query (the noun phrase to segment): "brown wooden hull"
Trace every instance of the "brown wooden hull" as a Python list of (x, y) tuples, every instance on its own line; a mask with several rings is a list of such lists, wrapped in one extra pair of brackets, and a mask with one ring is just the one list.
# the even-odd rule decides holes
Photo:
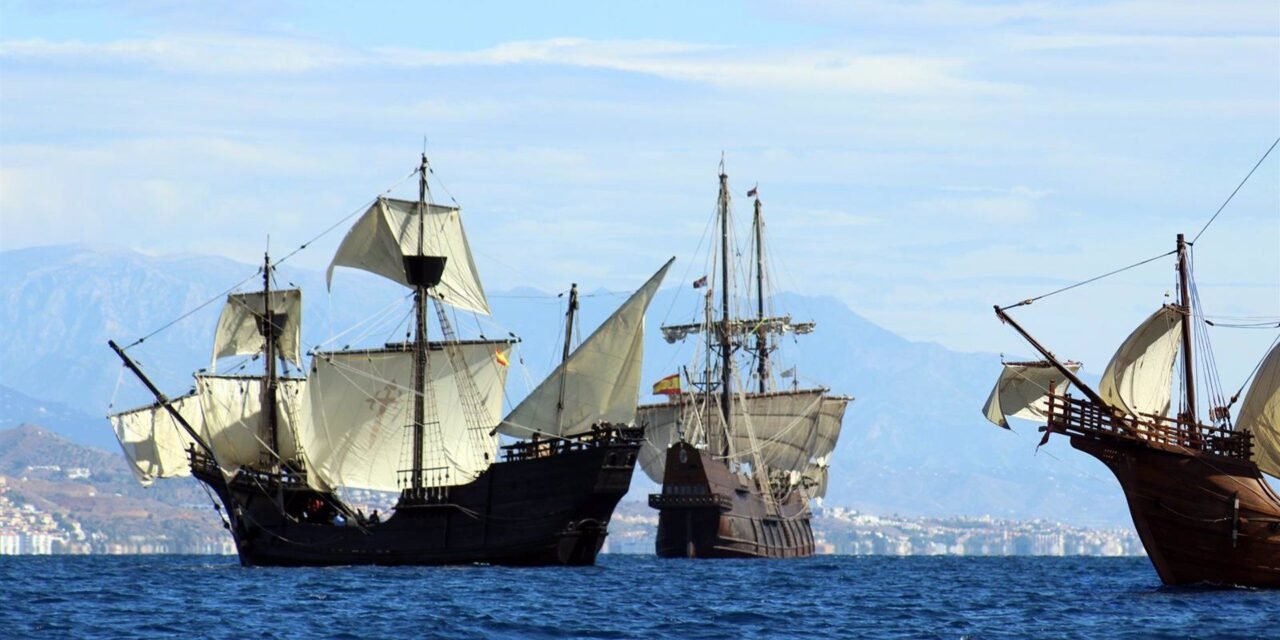
[(1161, 580), (1170, 586), (1203, 583), (1280, 588), (1280, 499), (1268, 486), (1254, 463), (1176, 446), (1122, 438), (1072, 434), (1072, 446), (1101, 460), (1113, 472), (1125, 492), (1134, 525)]
[(791, 558), (812, 556), (814, 552), (814, 541), (807, 508), (807, 499), (801, 491), (792, 491), (779, 499), (778, 514), (770, 514), (763, 496), (753, 481), (734, 475), (727, 466), (704, 451), (681, 441), (668, 449), (662, 493), (650, 495), (650, 505), (660, 511), (655, 551), (658, 556), (670, 558)]

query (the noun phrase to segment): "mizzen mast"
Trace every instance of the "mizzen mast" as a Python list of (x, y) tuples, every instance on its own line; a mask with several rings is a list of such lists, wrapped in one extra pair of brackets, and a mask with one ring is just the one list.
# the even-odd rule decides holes
[(1186, 410), (1188, 419), (1191, 424), (1197, 424), (1197, 414), (1192, 345), (1192, 331), (1193, 313), (1189, 290), (1189, 280), (1188, 247), (1183, 234), (1179, 233), (1177, 237), (1177, 244), (1180, 297), (1180, 310), (1184, 316), (1181, 328), (1181, 334), (1184, 369)]
[[(562, 364), (568, 361), (570, 353), (572, 336), (576, 312), (578, 308), (578, 292), (576, 283), (572, 283), (569, 294), (568, 307), (566, 312), (565, 339), (562, 354)], [(567, 376), (561, 376), (559, 388), (559, 395), (557, 405), (557, 431), (563, 429), (563, 417), (565, 400)]]
[(729, 205), (728, 176), (724, 172), (722, 163), (720, 176), (719, 211), (721, 231), (721, 324), (720, 329), (721, 363), (721, 396), (720, 401), (724, 424), (724, 446), (722, 454), (728, 457), (730, 435), (732, 431), (730, 427), (733, 405), (732, 387), (733, 369), (733, 360), (731, 334), (730, 291), (731, 283), (729, 265), (731, 257), (729, 245)]
[(759, 392), (764, 393), (768, 392), (769, 369), (768, 357), (770, 348), (767, 330), (764, 321), (765, 315), (764, 266), (762, 204), (757, 194), (754, 203), (754, 216), (753, 225), (755, 241), (754, 247), (756, 256), (757, 317), (760, 321), (756, 331), (757, 371), (759, 382)]

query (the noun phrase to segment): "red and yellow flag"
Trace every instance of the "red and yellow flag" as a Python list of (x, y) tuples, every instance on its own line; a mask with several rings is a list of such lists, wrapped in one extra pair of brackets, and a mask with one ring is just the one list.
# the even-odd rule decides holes
[(495, 353), (495, 358), (498, 364), (504, 367), (509, 366), (509, 362), (508, 358), (505, 353), (501, 350), (497, 350)]
[(661, 379), (653, 385), (652, 392), (657, 395), (677, 395), (681, 393), (680, 374), (673, 374)]

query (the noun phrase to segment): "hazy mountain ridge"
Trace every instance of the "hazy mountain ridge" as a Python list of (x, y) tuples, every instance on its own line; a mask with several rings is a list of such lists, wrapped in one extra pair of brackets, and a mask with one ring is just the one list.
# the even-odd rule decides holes
[[(988, 514), (1013, 518), (1043, 517), (1094, 525), (1127, 522), (1121, 491), (1102, 466), (1068, 450), (1062, 438), (1047, 447), (1063, 461), (1032, 453), (1038, 434), (1015, 435), (990, 427), (979, 413), (1000, 366), (997, 355), (952, 352), (937, 344), (910, 342), (864, 319), (835, 298), (780, 294), (771, 303), (776, 311), (819, 323), (814, 335), (785, 336), (778, 367), (796, 366), (802, 384), (823, 384), (838, 393), (854, 396), (833, 461), (829, 502), (877, 512), (927, 515)], [(91, 416), (101, 415), (114, 396), (116, 409), (151, 400), (127, 372), (116, 391), (122, 368), (105, 344), (108, 337), (127, 343), (168, 323), (243, 279), (248, 290), (259, 286), (254, 266), (212, 256), (152, 257), (126, 251), (99, 251), (83, 246), (36, 248), (0, 253), (0, 382), (27, 396), (59, 402)], [(494, 317), (479, 324), (459, 317), (459, 331), (465, 335), (513, 333), (523, 339), (518, 352), (534, 385), (551, 368), (560, 349), (564, 300), (530, 288), (490, 293)], [(283, 268), (278, 279), (304, 288), (304, 343), (310, 345), (405, 296), (403, 290), (345, 268), (335, 275), (333, 297), (326, 296), (323, 272)], [(208, 365), (213, 326), (222, 304), (215, 301), (131, 350), (167, 392), (189, 388), (191, 371)], [(700, 308), (701, 291), (670, 279), (650, 307), (641, 401), (653, 401), (647, 385), (689, 363), (693, 346), (665, 344), (657, 327), (664, 322), (684, 322)], [(581, 338), (623, 301), (627, 293), (605, 293), (582, 281), (582, 289), (596, 293), (583, 299)], [(529, 389), (515, 366), (508, 387), (508, 402), (517, 402)], [(404, 339), (404, 326), (394, 323), (363, 343)], [(80, 442), (91, 443), (67, 423), (48, 425)], [(9, 422), (40, 421), (39, 416), (8, 416)], [(110, 435), (106, 421), (95, 417), (97, 433)], [(634, 493), (650, 486), (638, 472)], [(636, 287), (648, 275), (637, 274)]]
[(39, 400), (5, 386), (0, 386), (0, 429), (7, 429), (24, 424), (36, 424), (44, 426), (74, 442), (110, 451), (118, 451), (117, 441), (100, 416), (95, 417), (57, 402)]
[(167, 540), (171, 550), (204, 548), (223, 537), (219, 520), (209, 499), (190, 478), (143, 488), (134, 479), (123, 456), (72, 443), (46, 429), (32, 424), (0, 430), (0, 477), (6, 477), (4, 490), (9, 503), (31, 505), (41, 512), (53, 515), (63, 534), (80, 528), (87, 535), (83, 541), (99, 552), (108, 551), (108, 545), (127, 543), (134, 536), (150, 540)]

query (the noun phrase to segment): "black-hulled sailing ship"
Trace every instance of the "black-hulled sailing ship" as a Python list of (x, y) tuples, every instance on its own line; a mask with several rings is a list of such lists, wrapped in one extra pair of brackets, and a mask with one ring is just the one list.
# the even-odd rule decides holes
[[(364, 349), (313, 350), (307, 367), (301, 348), (301, 291), (273, 288), (274, 266), (267, 259), (260, 291), (230, 294), (214, 334), (214, 359), (246, 355), (264, 362), (261, 375), (196, 374), (194, 392), (171, 400), (155, 387), (123, 348), (110, 344), (157, 398), (156, 404), (111, 416), (115, 431), (139, 481), (191, 475), (215, 492), (243, 565), (453, 564), (474, 562), (517, 565), (592, 565), (604, 541), (613, 509), (629, 487), (642, 437), (635, 423), (644, 312), (670, 264), (665, 265), (574, 350), (566, 339), (563, 361), (510, 415), (502, 416), (506, 375), (514, 340), (457, 339), (449, 310), (488, 314), (489, 308), (463, 228), (460, 208), (431, 203), (426, 155), (418, 168), (418, 201), (378, 197), (347, 233), (329, 267), (344, 266), (378, 274), (413, 291), (412, 339)], [(343, 498), (353, 489), (398, 494), (391, 514), (366, 513)], [(429, 309), (434, 307), (440, 340), (428, 340)], [(307, 372), (305, 377), (280, 372), (290, 364)], [(499, 432), (519, 440), (499, 447)], [(573, 327), (575, 305), (571, 303), (567, 322)]]
[[(1233, 418), (1231, 408), (1240, 395), (1228, 397), (1216, 379), (1206, 328), (1208, 321), (1198, 302), (1187, 242), (1180, 233), (1177, 238), (1178, 303), (1163, 305), (1131, 332), (1107, 365), (1096, 390), (1077, 377), (1078, 363), (1064, 362), (1037, 341), (1007, 313), (1031, 301), (995, 308), (997, 316), (1024, 337), (1044, 361), (1007, 363), (983, 410), (990, 421), (1008, 429), (1006, 416), (1045, 421), (1043, 444), (1055, 433), (1066, 435), (1073, 447), (1097, 458), (1112, 471), (1124, 491), (1136, 530), (1162, 582), (1171, 585), (1202, 583), (1280, 588), (1280, 499), (1263, 477), (1280, 478), (1280, 345), (1274, 344), (1255, 370), (1253, 382)], [(1083, 397), (1067, 393), (1073, 385)], [(1182, 392), (1174, 404), (1175, 385)]]
[[(754, 288), (744, 296), (734, 289), (734, 251), (728, 177), (721, 169), (717, 207), (720, 247), (711, 251), (709, 274), (719, 273), (706, 288), (700, 319), (695, 323), (662, 327), (665, 339), (672, 344), (695, 334), (703, 340), (693, 366), (656, 384), (654, 392), (668, 395), (668, 402), (640, 406), (639, 421), (646, 429), (646, 441), (641, 453), (642, 468), (663, 490), (649, 497), (650, 506), (660, 510), (655, 552), (662, 557), (715, 558), (792, 558), (813, 555), (815, 546), (811, 526), (809, 500), (825, 496), (829, 457), (836, 444), (850, 397), (830, 394), (828, 388), (798, 386), (795, 367), (785, 370), (777, 366), (778, 336), (813, 332), (813, 322), (794, 322), (790, 316), (771, 314), (767, 284), (762, 206), (756, 188), (747, 193), (755, 197), (750, 256), (754, 256)], [(694, 283), (697, 288), (707, 284), (705, 276)], [(776, 383), (790, 377), (790, 388)]]

